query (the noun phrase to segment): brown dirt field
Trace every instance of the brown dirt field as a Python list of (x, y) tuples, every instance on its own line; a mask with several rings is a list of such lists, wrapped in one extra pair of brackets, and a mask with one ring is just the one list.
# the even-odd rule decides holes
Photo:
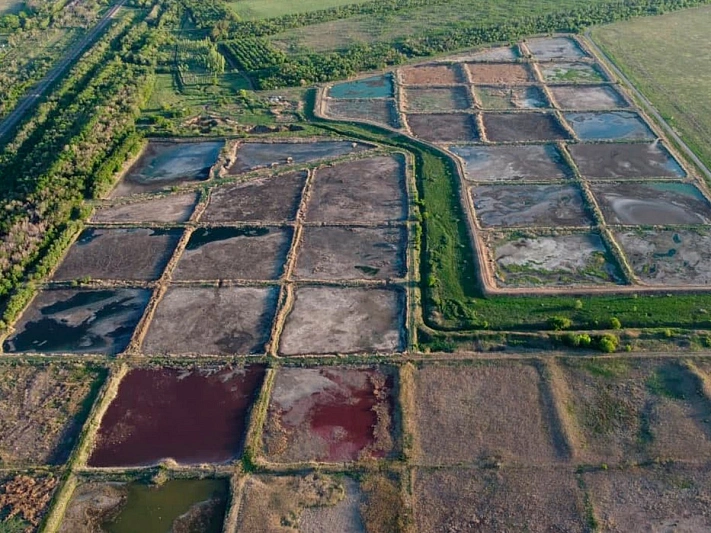
[(178, 195), (166, 196), (130, 204), (99, 208), (91, 218), (92, 223), (178, 223), (187, 221), (190, 217), (197, 200), (197, 193), (190, 193)]
[(562, 109), (585, 110), (600, 110), (629, 107), (629, 105), (625, 100), (614, 88), (604, 85), (598, 86), (552, 86), (548, 88)]
[(253, 280), (271, 280), (278, 279), (284, 270), (284, 264), (291, 245), (292, 233), (291, 228), (261, 228), (255, 227), (223, 228), (198, 228), (192, 235), (173, 273), (173, 278), (179, 280), (228, 280), (232, 279)]
[(237, 533), (290, 533), (296, 530), (317, 533), (365, 533), (359, 507), (362, 500), (362, 494), (356, 482), (347, 477), (339, 478), (317, 473), (303, 476), (252, 476), (245, 483), (236, 529)]
[(327, 99), (327, 114), (331, 117), (350, 120), (362, 120), (375, 122), (391, 127), (396, 128), (400, 127), (400, 123), (397, 108), (395, 104), (395, 99), (386, 99), (346, 100)]
[(672, 157), (665, 148), (658, 143), (654, 142), (650, 144), (581, 144), (569, 145), (568, 149), (583, 176), (590, 178), (612, 179), (619, 178), (640, 178), (661, 177), (678, 178), (685, 177), (686, 173)]
[(405, 228), (363, 228), (341, 227), (304, 227), (303, 238), (296, 266), (295, 277), (301, 279), (385, 279), (400, 278), (405, 275), (406, 269), (405, 251), (407, 244), (407, 232)]
[(468, 63), (466, 66), (471, 82), (475, 84), (503, 84), (508, 85), (536, 81), (530, 69), (526, 66), (522, 64), (496, 64), (474, 63)]
[(415, 473), (414, 493), (416, 530), (421, 533), (464, 532), (491, 533), (513, 532), (544, 533), (560, 532), (570, 533), (587, 532), (588, 528), (584, 518), (585, 513), (582, 493), (579, 489), (574, 474), (565, 470), (529, 468), (521, 469), (482, 469), (470, 470), (459, 468), (436, 470), (419, 469)]
[(479, 140), (479, 136), (476, 124), (476, 119), (474, 115), (468, 114), (410, 114), (406, 116), (407, 122), (414, 136), (434, 143), (457, 142), (474, 142)]
[(105, 376), (105, 370), (80, 365), (52, 365), (42, 366), (0, 365), (0, 467), (27, 465), (62, 464), (67, 460), (96, 393)]
[(611, 463), (659, 459), (711, 460), (711, 403), (701, 394), (699, 381), (678, 362), (668, 361), (615, 359), (610, 361), (599, 360), (581, 361), (564, 360), (560, 365), (572, 395), (562, 400), (574, 418), (581, 448), (575, 452), (581, 461)]
[(405, 96), (406, 110), (412, 112), (443, 112), (468, 109), (472, 107), (470, 94), (466, 87), (451, 87), (449, 88), (411, 88), (406, 90)]
[(465, 179), (472, 181), (500, 182), (546, 181), (564, 179), (569, 176), (570, 170), (555, 145), (527, 145), (523, 146), (453, 146), (448, 149), (463, 159), (465, 167)]
[(404, 220), (407, 216), (407, 202), (404, 159), (399, 156), (383, 156), (337, 164), (317, 170), (306, 214), (306, 221), (311, 222), (340, 223), (381, 223)]
[(209, 203), (200, 221), (214, 223), (243, 221), (244, 222), (272, 222), (281, 223), (293, 220), (297, 211), (307, 176), (306, 172), (296, 172), (267, 178), (260, 178), (235, 185), (219, 187), (212, 191)]
[(269, 335), (276, 308), (277, 288), (228, 287), (216, 288), (188, 288), (172, 287), (159, 304), (145, 339), (143, 351), (154, 354), (177, 353), (215, 354), (248, 354), (262, 352)]
[(417, 462), (421, 464), (470, 464), (492, 460), (527, 464), (552, 462), (561, 459), (561, 454), (556, 447), (556, 438), (551, 431), (551, 415), (547, 410), (541, 391), (542, 385), (538, 371), (525, 363), (475, 366), (426, 366), (416, 373), (414, 417), (418, 435), (416, 439)]
[(153, 280), (160, 277), (182, 235), (182, 230), (142, 229), (111, 229), (89, 228), (80, 235), (55, 273), (53, 281), (65, 281), (84, 278), (115, 280)]
[(45, 475), (36, 477), (20, 474), (10, 478), (0, 479), (0, 527), (0, 531), (11, 533), (16, 532), (33, 533), (37, 530), (57, 487), (58, 479), (51, 475)]
[(263, 436), (265, 454), (270, 460), (281, 463), (308, 461), (338, 462), (389, 457), (395, 449), (393, 413), (394, 409), (392, 391), (394, 384), (392, 370), (384, 367), (367, 368), (323, 367), (319, 368), (283, 368), (278, 371), (273, 389)]
[(483, 118), (485, 133), (489, 141), (498, 142), (552, 141), (568, 139), (570, 136), (560, 124), (553, 114), (546, 113), (484, 113)]
[(302, 287), (296, 288), (294, 306), (287, 318), (281, 338), (279, 352), (285, 355), (375, 352), (396, 352), (404, 349), (404, 319), (403, 315), (404, 295), (398, 290), (330, 287)]
[(399, 70), (404, 84), (413, 85), (445, 85), (459, 83), (464, 81), (456, 67), (448, 65), (425, 65), (405, 68)]
[(602, 530), (617, 533), (675, 532), (682, 533), (699, 533), (711, 531), (711, 473), (708, 466), (695, 468), (681, 465), (657, 465), (644, 468), (634, 467), (622, 470), (612, 470), (587, 473), (583, 476)]

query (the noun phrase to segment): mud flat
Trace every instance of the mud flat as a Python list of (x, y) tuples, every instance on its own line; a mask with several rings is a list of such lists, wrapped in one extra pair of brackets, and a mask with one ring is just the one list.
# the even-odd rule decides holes
[(536, 60), (543, 61), (558, 59), (575, 60), (585, 57), (585, 53), (575, 41), (569, 38), (563, 37), (526, 40), (525, 44)]
[(711, 497), (711, 473), (708, 466), (696, 467), (678, 465), (654, 465), (646, 467), (632, 467), (622, 470), (614, 470), (584, 473), (583, 477), (600, 525), (605, 531), (621, 533), (650, 531), (657, 532), (675, 531), (692, 533), (711, 531), (711, 514), (707, 503)]
[(400, 122), (395, 101), (391, 99), (349, 100), (337, 100), (331, 99), (327, 101), (327, 114), (333, 118), (374, 122), (395, 128), (400, 128)]
[(220, 479), (205, 479), (199, 480), (180, 479), (168, 481), (158, 487), (138, 482), (129, 483), (117, 482), (85, 482), (76, 489), (70, 502), (59, 531), (65, 533), (104, 531), (115, 533), (156, 532), (181, 533), (221, 533), (229, 496), (229, 481)]
[(27, 465), (63, 464), (69, 456), (94, 397), (105, 377), (105, 370), (82, 365), (67, 365), (50, 364), (41, 366), (0, 365), (0, 464), (3, 468)]
[(524, 531), (532, 533), (548, 533), (554, 531), (570, 533), (582, 533), (589, 530), (585, 517), (584, 498), (573, 473), (546, 467), (545, 468), (468, 470), (460, 468), (435, 470), (418, 469), (414, 475), (415, 522), (419, 533), (437, 533), (445, 531), (473, 531), (485, 533)]
[(598, 67), (587, 63), (565, 62), (556, 63), (542, 64), (539, 67), (541, 71), (544, 81), (548, 83), (593, 83), (606, 81), (606, 77)]
[(407, 218), (407, 202), (404, 159), (400, 156), (383, 156), (342, 163), (317, 170), (305, 219), (309, 222), (342, 223), (380, 223), (403, 220)]
[(569, 135), (560, 124), (554, 115), (546, 113), (508, 113), (502, 114), (484, 113), (483, 118), (485, 133), (488, 140), (494, 142), (523, 142), (528, 141), (541, 142), (568, 139)]
[(482, 50), (482, 51), (459, 54), (448, 59), (455, 61), (461, 61), (465, 62), (470, 61), (474, 62), (478, 61), (489, 62), (495, 62), (514, 61), (519, 58), (519, 55), (517, 47), (495, 47)]
[(187, 182), (204, 180), (209, 177), (211, 167), (215, 164), (224, 145), (224, 142), (168, 142), (150, 141), (138, 160), (119, 183), (111, 196), (117, 197), (160, 190)]
[(462, 77), (457, 67), (450, 65), (425, 65), (421, 66), (409, 67), (400, 69), (400, 73), (403, 83), (407, 85), (446, 85), (459, 83), (465, 81)]
[(277, 165), (306, 163), (322, 159), (338, 157), (358, 153), (372, 148), (368, 145), (349, 141), (318, 141), (314, 142), (271, 142), (267, 143), (249, 142), (240, 144), (237, 148), (235, 158), (228, 168), (228, 174), (237, 175), (255, 169)]
[(425, 87), (419, 88), (412, 88), (405, 89), (405, 94), (406, 110), (412, 112), (437, 112), (469, 109), (471, 106), (469, 93), (465, 87), (431, 88)]
[(405, 228), (363, 228), (341, 227), (305, 227), (303, 233), (303, 240), (297, 261), (295, 274), (298, 279), (387, 279), (404, 277), (406, 270), (405, 252), (407, 244), (407, 232)]
[(630, 107), (629, 105), (621, 95), (612, 87), (605, 85), (595, 85), (591, 86), (552, 86), (548, 88), (562, 109), (585, 110), (600, 110)]
[(222, 463), (236, 459), (241, 454), (249, 410), (264, 379), (264, 367), (255, 365), (242, 368), (214, 368), (198, 369), (157, 368), (135, 369), (129, 372), (120, 384), (117, 396), (112, 402), (103, 418), (89, 463), (92, 467), (141, 466), (155, 464), (166, 459), (172, 459), (181, 464)]
[(711, 235), (708, 230), (670, 230), (639, 230), (619, 231), (615, 234), (629, 260), (636, 275), (643, 281), (652, 285), (707, 285), (711, 279)]
[(508, 63), (496, 64), (472, 63), (465, 65), (469, 77), (469, 81), (475, 84), (482, 84), (511, 85), (535, 81), (535, 79), (529, 67), (523, 64), (506, 64)]
[(298, 287), (295, 292), (295, 304), (288, 317), (281, 337), (280, 352), (285, 355), (375, 352), (397, 352), (404, 348), (404, 294), (397, 290), (331, 287)]
[(541, 380), (535, 368), (524, 364), (501, 364), (480, 366), (425, 366), (415, 374), (414, 414), (417, 431), (415, 446), (417, 463), (432, 465), (471, 464), (492, 461), (535, 463), (556, 461), (559, 457), (554, 436), (550, 432), (550, 414), (544, 411), (540, 390)]
[(476, 86), (474, 90), (484, 110), (530, 109), (543, 108), (549, 107), (547, 100), (540, 88), (534, 86), (526, 87), (500, 87)]
[(210, 228), (198, 228), (193, 232), (173, 274), (173, 279), (184, 280), (213, 280), (217, 279), (272, 280), (279, 278), (283, 271), (286, 258), (291, 244), (292, 232), (291, 228), (241, 227), (214, 227)]
[(9, 475), (0, 475), (0, 531), (8, 533), (32, 533), (37, 532), (58, 484), (57, 478), (52, 475), (45, 475), (31, 476), (23, 474)]
[(393, 401), (392, 392), (394, 381), (392, 371), (384, 368), (327, 368), (283, 368), (278, 372), (273, 391), (263, 438), (265, 454), (269, 460), (282, 463), (305, 461), (342, 462), (368, 458), (384, 458), (394, 452)]
[(41, 292), (33, 302), (15, 327), (16, 332), (4, 343), (4, 350), (8, 352), (35, 352), (52, 353), (61, 352), (115, 354), (124, 350), (128, 344), (135, 328), (142, 315), (150, 297), (150, 291), (139, 289), (110, 289), (105, 290), (46, 290)]
[(609, 140), (652, 140), (656, 137), (649, 127), (637, 113), (621, 111), (613, 112), (583, 113), (566, 113), (564, 117), (579, 138), (584, 141)]
[(220, 223), (225, 222), (275, 222), (279, 223), (292, 221), (296, 215), (307, 176), (306, 172), (295, 172), (267, 178), (261, 178), (230, 186), (218, 187), (212, 191), (208, 205), (201, 219), (206, 222)]
[(54, 275), (53, 281), (66, 281), (84, 278), (118, 280), (139, 280), (148, 281), (158, 279), (162, 273), (181, 237), (183, 230), (171, 230), (147, 228), (109, 228), (91, 228), (84, 230), (72, 247)]
[(482, 226), (501, 227), (544, 227), (567, 226), (587, 226), (593, 223), (592, 219), (586, 211), (581, 192), (577, 187), (566, 185), (518, 185), (514, 186), (500, 185), (483, 185), (470, 188), (471, 198), (478, 218)]
[(382, 75), (333, 85), (329, 91), (329, 96), (333, 98), (342, 99), (372, 99), (393, 97), (394, 93), (394, 88), (391, 75)]
[(479, 134), (477, 129), (475, 116), (471, 114), (460, 114), (452, 113), (450, 114), (407, 114), (406, 120), (413, 134), (414, 135), (424, 140), (436, 143), (457, 142), (474, 142), (479, 140)]
[(197, 200), (197, 195), (193, 193), (163, 196), (152, 199), (129, 204), (112, 206), (98, 209), (90, 220), (96, 223), (175, 223), (186, 222), (190, 218)]
[(236, 533), (286, 533), (297, 531), (304, 533), (346, 533), (391, 532), (398, 531), (404, 506), (399, 488), (393, 480), (383, 474), (365, 474), (359, 483), (347, 476), (331, 476), (320, 473), (311, 473), (298, 476), (252, 476), (246, 481)]
[(495, 235), (490, 246), (497, 266), (496, 279), (498, 285), (506, 287), (568, 286), (580, 285), (619, 284), (623, 282), (622, 276), (599, 235), (591, 233), (581, 233), (564, 235)]
[(663, 146), (656, 142), (648, 144), (578, 144), (567, 146), (578, 167), (583, 175), (590, 178), (640, 178), (659, 177), (682, 178), (687, 175), (680, 165)]
[(493, 182), (536, 181), (559, 180), (570, 176), (570, 170), (565, 163), (562, 156), (554, 145), (530, 145), (526, 146), (455, 146), (449, 147), (450, 151), (463, 159), (465, 167), (465, 178), (470, 181)]
[(144, 343), (144, 351), (153, 354), (185, 353), (196, 354), (249, 354), (263, 352), (275, 313), (278, 288), (244, 287), (199, 288), (173, 287), (166, 294), (157, 309)]
[(711, 459), (711, 403), (700, 393), (698, 379), (678, 362), (632, 359), (578, 361), (570, 359), (561, 362), (561, 367), (570, 391), (575, 391), (563, 400), (575, 419), (580, 442), (578, 456), (582, 462), (615, 464), (625, 462), (651, 461), (656, 459), (701, 461)]
[(701, 192), (694, 185), (682, 183), (649, 182), (645, 183), (627, 183), (591, 184), (591, 188), (608, 223), (633, 225), (702, 224), (711, 224), (711, 205)]

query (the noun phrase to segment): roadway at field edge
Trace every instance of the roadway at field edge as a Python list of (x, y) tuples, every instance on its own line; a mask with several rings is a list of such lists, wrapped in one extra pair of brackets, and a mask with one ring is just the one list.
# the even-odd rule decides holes
[(0, 140), (8, 133), (13, 130), (31, 108), (36, 104), (49, 88), (81, 55), (95, 40), (98, 35), (104, 30), (127, 0), (121, 0), (113, 6), (95, 26), (92, 30), (88, 33), (65, 54), (64, 58), (49, 71), (46, 76), (25, 95), (20, 100), (14, 109), (0, 124)]
[(605, 58), (609, 68), (630, 88), (638, 99), (644, 106), (646, 111), (651, 114), (670, 137), (672, 137), (677, 144), (702, 172), (707, 180), (711, 181), (711, 172), (660, 114), (653, 105), (637, 88), (621, 70), (608, 54), (595, 42), (591, 34), (590, 30), (585, 32), (586, 41), (601, 57)]

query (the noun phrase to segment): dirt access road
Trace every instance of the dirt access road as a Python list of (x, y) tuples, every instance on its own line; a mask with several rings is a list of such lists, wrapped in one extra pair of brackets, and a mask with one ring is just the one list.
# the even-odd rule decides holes
[(49, 71), (47, 75), (20, 100), (15, 108), (0, 124), (0, 141), (8, 133), (12, 131), (30, 109), (34, 106), (53, 84), (83, 53), (109, 25), (125, 2), (125, 0), (119, 0), (79, 42), (75, 43), (61, 60)]

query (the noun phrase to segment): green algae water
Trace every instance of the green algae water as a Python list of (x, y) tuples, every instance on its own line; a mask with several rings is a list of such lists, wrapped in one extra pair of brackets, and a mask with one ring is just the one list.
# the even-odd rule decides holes
[[(140, 483), (131, 483), (127, 489), (127, 501), (116, 518), (102, 526), (108, 533), (168, 533), (173, 531), (176, 519), (181, 518), (180, 532), (193, 533), (220, 533), (223, 527), (223, 523), (228, 497), (228, 480), (212, 480), (172, 480), (159, 487), (154, 487)], [(188, 511), (192, 516), (186, 520)], [(214, 504), (208, 506), (208, 501)]]

